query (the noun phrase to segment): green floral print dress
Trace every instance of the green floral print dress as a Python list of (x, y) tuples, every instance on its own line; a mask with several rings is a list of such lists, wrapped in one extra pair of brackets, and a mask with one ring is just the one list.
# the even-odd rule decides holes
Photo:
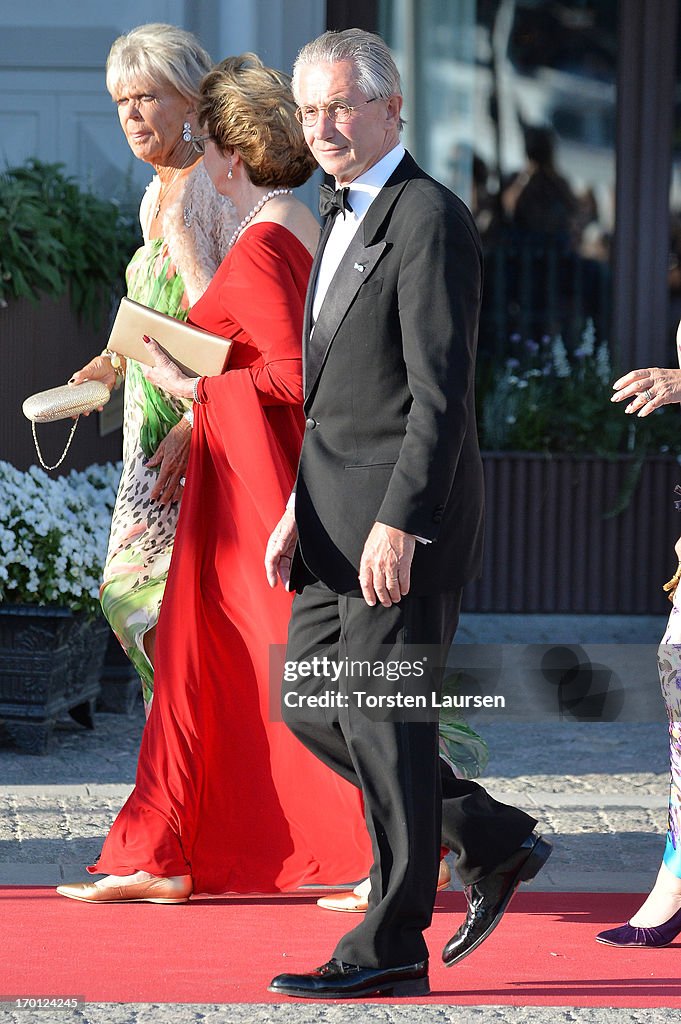
[[(113, 630), (141, 678), (145, 703), (148, 708), (153, 692), (153, 668), (143, 646), (145, 635), (156, 625), (168, 572), (179, 511), (179, 502), (163, 506), (150, 498), (158, 473), (158, 467), (146, 468), (146, 460), (153, 455), (161, 441), (182, 416), (188, 405), (147, 382), (138, 363), (128, 359), (125, 382), (123, 471), (117, 497), (100, 595), (103, 611)], [(162, 237), (146, 242), (133, 256), (126, 273), (129, 297), (180, 320), (186, 320), (189, 306), (184, 284)]]

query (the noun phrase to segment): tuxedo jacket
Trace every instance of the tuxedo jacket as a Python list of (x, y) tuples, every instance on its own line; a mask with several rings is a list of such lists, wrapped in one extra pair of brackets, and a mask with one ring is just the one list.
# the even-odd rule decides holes
[(360, 556), (372, 526), (376, 520), (433, 542), (417, 545), (412, 566), (411, 593), (418, 595), (457, 589), (480, 573), (483, 531), (483, 486), (474, 407), (474, 371), (482, 282), (482, 261), (479, 237), (469, 210), (453, 193), (427, 175), (407, 153), (369, 208), (332, 280), (310, 337), (312, 299), (322, 246), (313, 265), (307, 297), (303, 340), (306, 427), (297, 479), (295, 509), (299, 538), (292, 566), (292, 585), (297, 591), (316, 578), (338, 594), (361, 595), (358, 579)]

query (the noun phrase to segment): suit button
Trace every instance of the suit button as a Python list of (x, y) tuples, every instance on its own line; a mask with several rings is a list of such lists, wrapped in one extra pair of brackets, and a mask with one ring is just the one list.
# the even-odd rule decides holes
[(310, 417), (308, 417), (305, 424), (307, 429), (313, 429), (317, 426), (317, 422), (314, 418)]
[(442, 511), (437, 510), (433, 513), (432, 517), (432, 521), (435, 523), (440, 523), (442, 520)]

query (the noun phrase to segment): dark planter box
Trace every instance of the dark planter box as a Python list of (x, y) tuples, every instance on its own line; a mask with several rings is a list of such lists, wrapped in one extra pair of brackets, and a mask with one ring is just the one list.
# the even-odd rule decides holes
[(4, 734), (26, 752), (40, 754), (48, 751), (57, 716), (68, 710), (75, 719), (88, 727), (92, 727), (92, 712), (100, 687), (100, 679), (106, 648), (108, 626), (103, 619), (89, 620), (83, 615), (71, 613), (68, 609), (4, 605), (0, 607), (0, 718)]
[(681, 515), (674, 508), (674, 487), (681, 482), (681, 467), (674, 456), (650, 456), (643, 464), (626, 508), (617, 515), (609, 516), (631, 484), (636, 461), (631, 456), (618, 456), (608, 459), (596, 456), (544, 455), (533, 453), (488, 452), (483, 454), (486, 491), (486, 534), (483, 576), (465, 589), (463, 609), (468, 612), (631, 614), (665, 614), (670, 608), (662, 587), (678, 565), (673, 546), (681, 531)]
[(132, 714), (136, 705), (141, 698), (141, 683), (136, 671), (112, 631), (109, 631), (105, 658), (101, 678), (101, 691), (97, 703), (97, 709), (104, 712), (127, 715)]

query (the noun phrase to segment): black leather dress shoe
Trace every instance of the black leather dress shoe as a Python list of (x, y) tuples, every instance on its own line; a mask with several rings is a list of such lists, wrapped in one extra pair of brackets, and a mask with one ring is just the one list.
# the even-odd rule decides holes
[(267, 990), (273, 993), (303, 998), (322, 999), (371, 997), (384, 995), (399, 996), (429, 995), (428, 961), (397, 968), (374, 969), (361, 967), (332, 959), (325, 964), (311, 972), (303, 974), (283, 974), (275, 977)]
[(521, 882), (531, 880), (542, 868), (552, 852), (551, 844), (533, 832), (517, 851), (496, 869), (478, 882), (463, 888), (469, 905), (464, 923), (444, 947), (442, 958), (447, 967), (460, 961), (476, 949), (495, 929), (508, 906), (513, 895)]

